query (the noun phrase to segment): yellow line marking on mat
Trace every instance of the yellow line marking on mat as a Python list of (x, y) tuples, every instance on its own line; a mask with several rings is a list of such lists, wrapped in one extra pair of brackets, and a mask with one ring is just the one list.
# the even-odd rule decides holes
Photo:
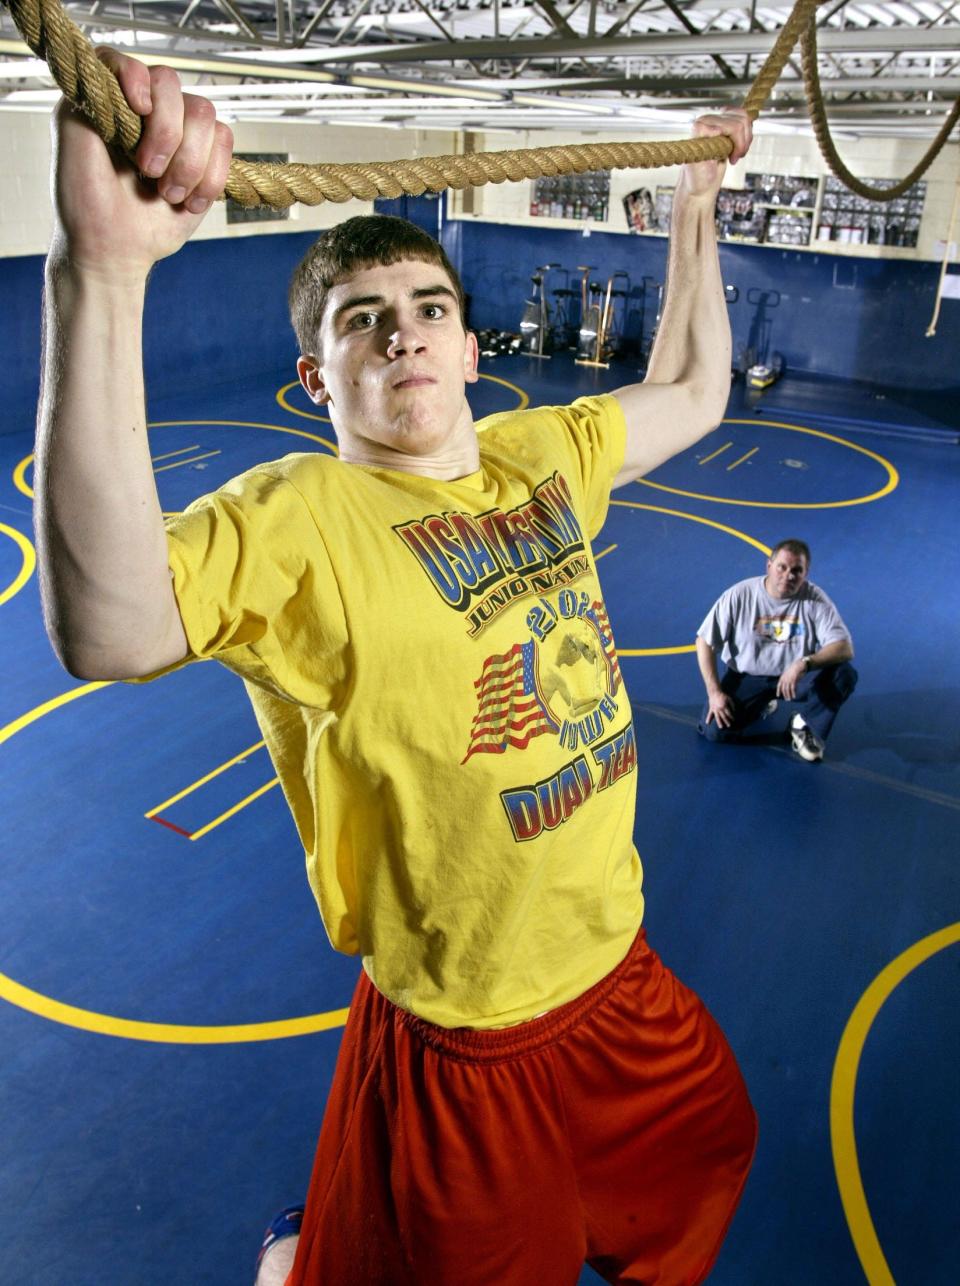
[(192, 451), (199, 450), (199, 444), (168, 452), (151, 457), (154, 464), (162, 460), (168, 459), (178, 455), (182, 455)]
[(711, 461), (727, 450), (733, 445), (732, 441), (728, 441), (716, 451), (697, 462), (702, 466)]
[[(170, 1024), (126, 1019), (63, 1003), (27, 987), (0, 972), (0, 998), (20, 1008), (51, 1021), (97, 1034), (151, 1042), (195, 1045), (241, 1043), (289, 1038), (327, 1031), (343, 1025), (349, 1011), (345, 1008), (289, 1019), (234, 1025), (196, 1025)], [(82, 697), (114, 685), (109, 681), (96, 681), (70, 689), (37, 706), (0, 728), (0, 746), (48, 714)]]
[(279, 784), (279, 779), (275, 777), (237, 803), (213, 820), (195, 831), (190, 833), (189, 838), (193, 841), (200, 839), (218, 826), (232, 817), (274, 787)]
[(17, 490), (29, 499), (33, 500), (34, 496), (33, 488), (26, 482), (26, 471), (33, 463), (35, 456), (31, 453), (18, 463), (13, 472), (13, 482)]
[(192, 464), (198, 461), (206, 459), (222, 454), (222, 450), (218, 449), (196, 456), (166, 464), (154, 469), (155, 474), (172, 469)]
[[(172, 421), (156, 421), (148, 424), (148, 429), (189, 426), (196, 427), (246, 427), (279, 432), (303, 437), (327, 447), (335, 456), (338, 452), (335, 443), (314, 433), (285, 425), (278, 425), (270, 423), (227, 420), (176, 420)], [(177, 516), (182, 511), (170, 511), (164, 510), (162, 515), (165, 519)]]
[(282, 386), (276, 393), (275, 399), (281, 408), (294, 415), (325, 423), (331, 423), (329, 416), (302, 410), (292, 405), (287, 399), (287, 395), (291, 389), (302, 387), (299, 380), (293, 380)]
[(727, 419), (723, 424), (746, 424), (754, 429), (769, 428), (780, 428), (818, 438), (844, 446), (877, 462), (887, 472), (887, 482), (882, 488), (868, 495), (838, 501), (802, 503), (794, 502), (745, 500), (693, 492), (653, 482), (646, 478), (637, 479), (638, 484), (674, 495), (716, 503), (750, 507), (793, 509), (825, 509), (845, 507), (868, 503), (880, 499), (894, 490), (899, 483), (899, 474), (891, 463), (876, 453), (848, 440), (822, 431), (782, 422), (750, 419)]
[(48, 1020), (97, 1034), (147, 1042), (196, 1045), (242, 1043), (282, 1039), (313, 1034), (343, 1026), (349, 1011), (345, 1008), (297, 1018), (236, 1025), (197, 1025), (171, 1024), (127, 1019), (65, 1004), (33, 990), (0, 973), (0, 998)]
[(143, 815), (146, 819), (151, 819), (167, 807), (179, 801), (231, 767), (242, 761), (252, 753), (266, 745), (262, 739), (223, 763), (176, 794), (153, 808)]
[(960, 925), (959, 921), (925, 937), (894, 959), (869, 986), (852, 1012), (840, 1042), (833, 1071), (830, 1094), (830, 1122), (833, 1157), (840, 1197), (857, 1254), (870, 1286), (894, 1286), (894, 1281), (879, 1242), (868, 1207), (856, 1152), (854, 1101), (858, 1068), (867, 1035), (880, 1009), (899, 984), (917, 967), (945, 948), (960, 943)]
[(524, 410), (529, 404), (529, 396), (521, 387), (503, 378), (494, 376), (483, 372), (479, 372), (479, 379), (500, 385), (517, 394), (519, 400), (517, 406), (513, 410)]
[(610, 545), (596, 555), (594, 561), (597, 562), (606, 555), (612, 552), (618, 548), (618, 545), (615, 543)]
[[(724, 524), (696, 515), (662, 507), (632, 501), (611, 499), (610, 505), (628, 507), (680, 518), (711, 527), (737, 538), (755, 547), (769, 557), (771, 553), (771, 548), (743, 532)], [(621, 657), (632, 657), (676, 655), (695, 652), (695, 644), (689, 644), (655, 648), (617, 648), (617, 655)]]
[(79, 687), (70, 689), (56, 697), (52, 698), (15, 719), (0, 729), (0, 745), (36, 721), (55, 710), (81, 697), (105, 687), (112, 686), (112, 681), (98, 681), (85, 684)]
[(727, 472), (731, 471), (747, 460), (759, 450), (759, 447), (754, 447), (731, 464), (725, 467)]
[(36, 566), (36, 556), (33, 544), (29, 539), (16, 529), (0, 522), (0, 532), (10, 538), (18, 546), (21, 556), (21, 567), (12, 582), (0, 592), (0, 606), (14, 597), (30, 579)]
[(278, 425), (270, 423), (214, 419), (184, 419), (186, 420), (157, 421), (148, 423), (148, 429), (171, 427), (202, 427), (206, 426), (219, 427), (246, 427), (280, 432), (304, 437), (328, 447), (335, 452), (336, 448), (334, 443), (314, 433), (286, 425)]

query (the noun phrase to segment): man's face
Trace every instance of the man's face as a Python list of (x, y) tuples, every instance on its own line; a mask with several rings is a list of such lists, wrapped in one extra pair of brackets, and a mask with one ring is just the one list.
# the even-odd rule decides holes
[(784, 599), (795, 596), (807, 579), (808, 566), (805, 558), (801, 555), (792, 554), (788, 550), (780, 549), (767, 562), (767, 574), (765, 580), (767, 591), (772, 597)]
[(463, 331), (454, 287), (441, 267), (420, 261), (405, 260), (393, 265), (367, 267), (331, 289), (322, 319), (316, 360), (301, 358), (298, 367), (302, 382), (315, 404), (327, 406), (338, 437), (341, 459), (385, 466), (430, 476), (459, 476), (442, 470), (468, 443), (476, 444), (472, 418), (465, 396), (465, 384), (477, 381), (477, 351), (476, 337)]

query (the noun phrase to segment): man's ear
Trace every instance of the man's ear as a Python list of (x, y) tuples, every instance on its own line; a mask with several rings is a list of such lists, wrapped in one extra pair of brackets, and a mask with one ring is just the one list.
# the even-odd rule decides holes
[(479, 381), (478, 367), (479, 359), (479, 348), (476, 336), (471, 330), (466, 333), (466, 344), (464, 358), (464, 375), (466, 383), (474, 383)]
[(297, 371), (301, 384), (313, 403), (317, 405), (326, 405), (330, 399), (330, 395), (317, 362), (312, 357), (301, 355), (297, 361)]

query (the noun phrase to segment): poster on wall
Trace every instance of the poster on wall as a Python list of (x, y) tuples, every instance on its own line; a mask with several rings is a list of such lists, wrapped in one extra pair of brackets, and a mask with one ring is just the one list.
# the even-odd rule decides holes
[(643, 187), (623, 196), (623, 204), (628, 230), (632, 233), (650, 232), (668, 234), (670, 227), (674, 188), (658, 186), (654, 197), (649, 188)]
[(624, 210), (629, 231), (636, 233), (655, 230), (655, 209), (652, 194), (648, 188), (644, 187), (627, 194), (623, 197)]

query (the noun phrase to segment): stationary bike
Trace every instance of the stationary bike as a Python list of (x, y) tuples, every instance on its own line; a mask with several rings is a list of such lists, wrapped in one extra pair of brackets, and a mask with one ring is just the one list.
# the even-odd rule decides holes
[(628, 277), (627, 272), (617, 271), (609, 275), (605, 290), (601, 283), (589, 280), (590, 267), (582, 265), (581, 270), (584, 274), (581, 285), (582, 291), (581, 323), (576, 364), (604, 368), (608, 368), (613, 349), (611, 341), (615, 298), (625, 298), (627, 292), (613, 289), (616, 277)]
[(550, 308), (546, 294), (546, 278), (550, 270), (559, 268), (560, 264), (552, 263), (537, 268), (531, 278), (533, 298), (525, 301), (525, 308), (520, 322), (521, 350), (539, 358), (549, 358), (553, 343), (553, 332), (550, 322)]

